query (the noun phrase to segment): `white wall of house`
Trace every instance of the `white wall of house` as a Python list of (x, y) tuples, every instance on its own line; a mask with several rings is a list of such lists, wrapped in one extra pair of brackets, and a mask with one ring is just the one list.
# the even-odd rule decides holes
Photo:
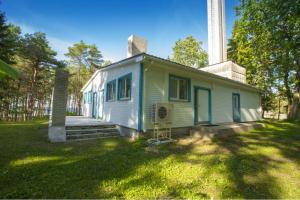
[[(104, 90), (104, 100), (103, 121), (115, 123), (130, 128), (137, 129), (138, 117), (138, 113), (139, 83), (139, 63), (134, 63), (115, 67), (109, 67), (100, 71), (84, 90), (83, 93), (88, 92), (92, 90), (93, 92), (97, 91)], [(131, 100), (120, 100), (110, 101), (106, 101), (106, 84), (111, 81), (119, 78), (125, 75), (130, 74), (128, 73), (132, 73)], [(92, 117), (92, 104), (89, 104), (88, 101), (83, 105), (83, 110), (84, 116), (88, 117)], [(118, 84), (116, 84), (116, 88), (118, 88)]]
[[(233, 121), (232, 98), (232, 94), (236, 93), (240, 94), (241, 115), (241, 122), (261, 120), (260, 105), (260, 95), (256, 90), (230, 82), (231, 81), (221, 80), (197, 73), (177, 69), (171, 66), (164, 66), (152, 63), (151, 65), (144, 63), (144, 70), (143, 106), (143, 123), (142, 128), (145, 130), (153, 128), (151, 121), (151, 109), (153, 104), (157, 103), (170, 102), (174, 105), (173, 116), (173, 127), (188, 127), (194, 125), (194, 86), (209, 88), (211, 92), (212, 118), (212, 123), (225, 123)], [(87, 86), (84, 90), (84, 92), (104, 90), (104, 102), (103, 121), (110, 122), (133, 129), (138, 129), (139, 97), (139, 79), (139, 62), (125, 65), (108, 68), (101, 70)], [(111, 81), (119, 78), (132, 72), (132, 84), (131, 99), (127, 101), (121, 101), (117, 100), (110, 102), (106, 102), (106, 84)], [(181, 102), (169, 101), (169, 74), (191, 79), (191, 102)], [(92, 106), (87, 100), (83, 107), (83, 114), (88, 117), (92, 117)], [(115, 92), (117, 96), (118, 91)]]
[[(151, 64), (150, 68), (146, 63), (144, 66), (144, 94), (143, 103), (144, 107), (143, 112), (143, 117), (144, 121), (143, 125), (143, 129), (152, 129), (153, 127), (151, 121), (151, 108), (154, 103), (171, 102), (173, 105), (173, 127), (186, 127), (194, 125), (194, 86), (203, 87), (211, 89), (212, 119), (212, 123), (220, 123), (233, 122), (232, 99), (232, 94), (236, 93), (240, 94), (241, 112), (241, 122), (250, 121), (256, 121), (261, 119), (260, 106), (260, 96), (258, 92), (252, 89), (231, 83), (229, 81), (219, 80), (196, 73), (180, 70), (170, 67), (161, 67), (158, 65)], [(181, 102), (169, 101), (169, 74), (175, 75), (191, 79), (191, 102)]]

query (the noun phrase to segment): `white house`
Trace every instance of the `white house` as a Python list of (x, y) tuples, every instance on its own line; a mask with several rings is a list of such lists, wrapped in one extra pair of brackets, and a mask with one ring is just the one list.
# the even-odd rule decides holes
[[(151, 108), (153, 104), (169, 102), (173, 103), (173, 127), (191, 127), (199, 123), (210, 123), (215, 124), (219, 123), (256, 121), (261, 119), (260, 92), (257, 88), (235, 80), (227, 78), (208, 72), (190, 67), (185, 66), (147, 54), (142, 53), (110, 65), (96, 72), (82, 89), (84, 98), (83, 112), (84, 116), (97, 118), (107, 122), (111, 122), (120, 126), (143, 132), (153, 128), (151, 121)], [(229, 61), (221, 64), (231, 66), (232, 62)]]
[(227, 61), (226, 50), (224, 0), (208, 0), (209, 59), (210, 65), (200, 70), (147, 54), (147, 41), (142, 38), (135, 36), (131, 36), (128, 41), (128, 58), (112, 64), (95, 72), (91, 78), (82, 89), (84, 99), (83, 104), (83, 112), (84, 116), (97, 118), (107, 122), (111, 122), (127, 130), (131, 130), (142, 132), (153, 129), (153, 125), (151, 121), (152, 106), (157, 103), (172, 103), (172, 128), (178, 128), (191, 127), (198, 123), (213, 124), (235, 122), (245, 122), (261, 120), (260, 91), (254, 87), (246, 84), (245, 69), (230, 61)]

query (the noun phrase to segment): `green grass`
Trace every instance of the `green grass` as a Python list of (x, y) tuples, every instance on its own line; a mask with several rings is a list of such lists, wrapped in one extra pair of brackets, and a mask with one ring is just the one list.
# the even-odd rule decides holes
[(47, 125), (45, 121), (36, 121), (23, 123), (0, 123), (0, 198), (300, 198), (300, 124), (284, 122), (266, 122), (267, 127), (264, 129), (216, 140), (212, 142), (206, 142), (188, 139), (182, 139), (176, 144), (163, 146), (153, 150), (147, 147), (145, 140), (133, 142), (118, 138), (61, 144), (52, 144), (47, 141)]

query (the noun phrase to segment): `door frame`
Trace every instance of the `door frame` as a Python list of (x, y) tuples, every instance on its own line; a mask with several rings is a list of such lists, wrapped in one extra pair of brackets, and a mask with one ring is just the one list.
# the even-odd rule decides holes
[[(93, 92), (92, 101), (92, 118), (96, 118), (97, 114), (97, 110), (95, 109), (95, 105), (96, 107), (98, 103), (97, 96), (97, 92)], [(96, 99), (96, 104), (95, 102)]]
[[(241, 122), (241, 113), (240, 98), (240, 94), (238, 93), (232, 93), (232, 112), (233, 122)], [(239, 115), (236, 121), (235, 118), (235, 114), (234, 110), (233, 101), (234, 96), (237, 96), (238, 98), (237, 97), (238, 101), (238, 111)]]
[[(103, 119), (104, 111), (104, 89), (100, 90), (99, 89), (99, 93), (98, 97), (99, 95), (98, 104), (98, 113), (97, 118), (102, 119)], [(100, 116), (100, 109), (99, 111), (100, 107), (100, 103), (102, 103), (102, 114), (101, 112), (102, 116)], [(102, 92), (102, 101), (101, 101), (100, 97), (101, 98), (100, 92), (101, 94)]]
[(200, 86), (194, 86), (194, 125), (197, 125), (199, 123), (198, 120), (198, 90), (203, 90), (208, 91), (208, 121), (209, 119), (208, 123), (211, 124), (212, 122), (212, 110), (211, 93), (211, 89), (209, 88), (204, 87)]

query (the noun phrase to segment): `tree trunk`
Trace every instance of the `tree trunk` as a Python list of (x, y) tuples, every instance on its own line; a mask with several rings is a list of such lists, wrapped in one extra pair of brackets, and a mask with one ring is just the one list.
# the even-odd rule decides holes
[(81, 102), (79, 98), (77, 102), (78, 102), (78, 114), (80, 117), (81, 113)]
[(31, 93), (29, 97), (28, 108), (28, 115), (30, 121), (32, 118), (33, 112), (35, 101), (35, 97), (34, 93), (35, 89), (36, 79), (38, 64), (39, 63), (35, 63), (32, 67), (31, 81), (31, 85), (30, 87), (31, 91), (30, 91)]
[(279, 96), (278, 107), (278, 118), (277, 116), (278, 120), (280, 120), (280, 116), (281, 112), (280, 114), (281, 101), (281, 100)]
[(292, 101), (292, 103), (289, 107), (288, 119), (293, 120), (300, 120), (300, 69), (296, 74), (296, 83), (297, 81), (296, 88), (296, 92)]
[(21, 85), (19, 79), (18, 81), (18, 89), (16, 99), (16, 107), (14, 121), (17, 121), (18, 120), (19, 110), (19, 106), (20, 92), (19, 93)]

